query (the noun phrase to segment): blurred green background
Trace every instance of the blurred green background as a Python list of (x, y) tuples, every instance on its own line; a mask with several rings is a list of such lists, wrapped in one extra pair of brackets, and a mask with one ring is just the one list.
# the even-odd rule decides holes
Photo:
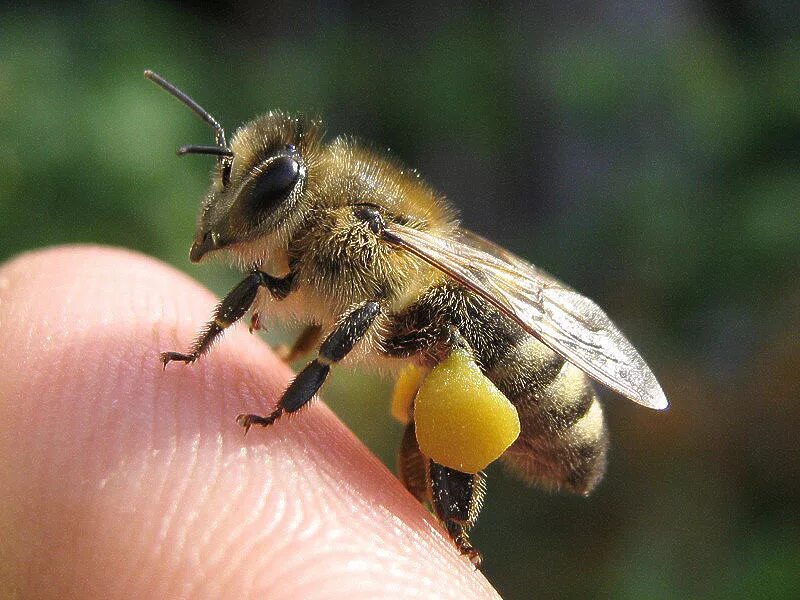
[[(187, 256), (197, 210), (213, 161), (205, 157), (175, 158), (176, 145), (212, 142), (210, 129), (141, 76), (144, 68), (156, 69), (188, 91), (232, 132), (238, 124), (271, 107), (324, 115), (330, 134), (352, 133), (391, 149), (461, 207), (464, 223), (551, 271), (603, 305), (651, 363), (673, 405), (667, 413), (654, 413), (603, 391), (613, 441), (607, 478), (589, 499), (542, 493), (514, 481), (495, 465), (489, 469), (489, 497), (473, 538), (485, 555), (485, 572), (505, 598), (675, 598), (788, 597), (800, 588), (800, 335), (800, 13), (792, 2), (526, 2), (459, 7), (431, 0), (369, 6), (365, 3), (230, 2), (202, 3), (140, 2), (0, 7), (0, 260), (34, 247), (69, 242), (97, 242), (133, 248), (160, 257), (223, 293), (237, 280), (224, 266), (190, 266)], [(324, 394), (330, 405), (390, 467), (401, 432), (375, 394), (388, 395), (389, 384), (366, 375), (337, 371)]]

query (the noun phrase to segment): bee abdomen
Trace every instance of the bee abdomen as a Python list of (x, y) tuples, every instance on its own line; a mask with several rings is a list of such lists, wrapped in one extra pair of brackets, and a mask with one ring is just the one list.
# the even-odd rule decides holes
[(528, 334), (489, 304), (457, 285), (444, 283), (427, 289), (416, 303), (394, 317), (392, 329), (384, 341), (385, 352), (393, 356), (423, 355), (423, 362), (438, 361), (452, 349), (451, 328), (468, 344), (483, 372), (517, 408), (521, 427), (520, 438), (502, 455), (505, 462), (524, 480), (549, 488), (564, 488), (580, 493), (589, 493), (604, 474), (607, 445), (607, 434), (601, 407), (589, 379), (583, 372)]
[(510, 351), (486, 374), (518, 409), (522, 430), (518, 439), (503, 456), (507, 464), (523, 479), (546, 488), (564, 488), (583, 494), (590, 492), (601, 479), (605, 470), (608, 439), (601, 405), (589, 379), (581, 370), (563, 359), (535, 339), (530, 338)]

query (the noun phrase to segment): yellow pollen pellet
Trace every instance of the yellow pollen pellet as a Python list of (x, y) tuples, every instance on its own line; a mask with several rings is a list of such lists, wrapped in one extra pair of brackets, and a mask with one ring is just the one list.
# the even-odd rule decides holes
[(448, 358), (432, 369), (419, 388), (414, 405), (414, 415), (417, 439), (421, 452), (439, 464), (468, 473), (476, 473), (498, 458), (519, 437), (520, 425), (517, 410), (500, 390), (485, 376), (469, 354), (460, 350), (454, 350)]
[(414, 401), (414, 398), (424, 374), (423, 370), (413, 364), (408, 364), (401, 372), (396, 380), (392, 395), (391, 408), (391, 413), (394, 418), (403, 424), (407, 424), (411, 419), (411, 408)]

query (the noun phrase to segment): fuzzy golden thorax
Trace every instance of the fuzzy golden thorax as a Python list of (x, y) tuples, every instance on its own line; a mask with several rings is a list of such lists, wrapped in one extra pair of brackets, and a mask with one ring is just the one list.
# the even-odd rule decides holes
[[(289, 313), (302, 313), (324, 323), (327, 315), (358, 301), (381, 299), (387, 308), (402, 306), (439, 276), (416, 258), (386, 244), (356, 214), (358, 205), (378, 207), (384, 219), (449, 237), (456, 227), (455, 214), (447, 201), (428, 186), (414, 170), (406, 168), (395, 159), (349, 137), (339, 137), (323, 145), (319, 123), (303, 128), (300, 120), (274, 112), (239, 128), (230, 147), (234, 155), (227, 184), (224, 180), (224, 164), (219, 170), (203, 206), (193, 252), (199, 258), (211, 250), (218, 250), (243, 269), (259, 268), (278, 276), (292, 271), (295, 279), (295, 298), (284, 302)], [(271, 177), (278, 166), (278, 178), (292, 184), (272, 207), (268, 193), (265, 202), (263, 179)], [(296, 174), (286, 165), (297, 168)]]

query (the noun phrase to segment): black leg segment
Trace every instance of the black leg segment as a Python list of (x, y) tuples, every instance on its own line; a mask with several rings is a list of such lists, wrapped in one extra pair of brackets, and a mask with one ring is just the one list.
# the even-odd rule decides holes
[(297, 410), (307, 403), (323, 384), (330, 370), (330, 365), (321, 363), (319, 360), (314, 360), (307, 365), (294, 379), (284, 393), (281, 401), (281, 405), (285, 412), (293, 412)]
[(276, 278), (260, 271), (255, 271), (250, 274), (226, 295), (217, 307), (211, 320), (201, 332), (188, 353), (172, 352), (165, 352), (160, 355), (164, 368), (170, 361), (181, 361), (187, 364), (193, 362), (207, 352), (213, 342), (224, 330), (237, 321), (249, 310), (253, 303), (260, 287), (266, 287), (276, 299), (284, 299), (291, 290), (294, 277), (291, 273), (283, 278)]
[(482, 507), (485, 491), (485, 478), (482, 473), (472, 474), (464, 473), (441, 465), (431, 460), (429, 467), (432, 502), (435, 512), (445, 525), (450, 536), (461, 552), (471, 560), (476, 566), (480, 566), (481, 558), (480, 554), (469, 541), (469, 531), (474, 524)]
[(355, 344), (364, 336), (371, 325), (380, 312), (380, 307), (377, 302), (371, 301), (362, 305), (346, 316), (321, 345), (319, 353), (320, 360), (324, 362), (333, 363), (340, 361), (351, 351)]
[(376, 302), (367, 302), (348, 314), (330, 334), (321, 345), (318, 358), (312, 361), (298, 374), (282, 396), (275, 411), (267, 416), (245, 414), (237, 416), (237, 422), (247, 430), (252, 425), (269, 426), (285, 412), (289, 413), (300, 409), (310, 400), (323, 384), (329, 372), (331, 365), (343, 359), (366, 333), (380, 312), (380, 305)]

